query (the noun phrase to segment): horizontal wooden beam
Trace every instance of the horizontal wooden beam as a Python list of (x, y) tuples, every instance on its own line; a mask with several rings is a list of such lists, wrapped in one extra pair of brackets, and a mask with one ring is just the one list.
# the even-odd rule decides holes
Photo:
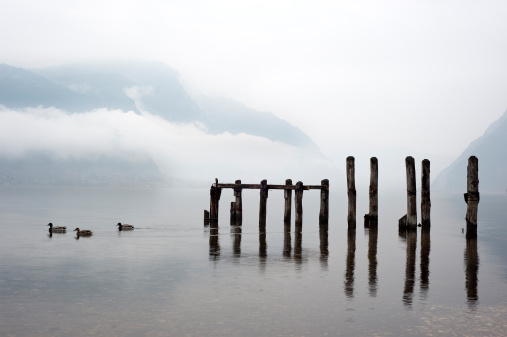
[[(219, 183), (214, 185), (219, 188), (231, 188), (252, 189), (260, 189), (262, 185), (258, 184), (227, 184)], [(278, 189), (283, 190), (288, 189), (293, 190), (297, 189), (295, 185), (272, 185), (268, 184), (267, 187), (269, 189)], [(329, 186), (323, 185), (303, 185), (303, 190), (317, 189), (318, 190), (325, 189), (329, 190)]]

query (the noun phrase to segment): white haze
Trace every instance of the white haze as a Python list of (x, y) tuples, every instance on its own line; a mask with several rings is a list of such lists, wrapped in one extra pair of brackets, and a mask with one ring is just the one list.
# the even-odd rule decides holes
[(176, 124), (168, 122), (160, 117), (148, 114), (138, 115), (132, 112), (99, 109), (85, 113), (68, 114), (63, 111), (52, 108), (31, 108), (20, 110), (7, 109), (3, 107), (0, 111), (0, 157), (7, 159), (21, 158), (35, 151), (42, 151), (54, 157), (64, 159), (71, 158), (80, 159), (93, 158), (99, 155), (114, 157), (128, 156), (132, 162), (138, 156), (140, 160), (149, 155), (155, 162), (160, 170), (167, 175), (178, 179), (207, 181), (211, 184), (216, 177), (225, 182), (232, 182), (236, 179), (243, 179), (247, 182), (258, 182), (263, 179), (269, 179), (270, 183), (284, 183), (286, 178), (304, 181), (309, 184), (319, 184), (321, 179), (329, 178), (335, 181), (340, 172), (324, 157), (286, 144), (244, 134), (233, 135), (229, 133), (214, 135), (207, 134), (203, 126), (198, 124)]

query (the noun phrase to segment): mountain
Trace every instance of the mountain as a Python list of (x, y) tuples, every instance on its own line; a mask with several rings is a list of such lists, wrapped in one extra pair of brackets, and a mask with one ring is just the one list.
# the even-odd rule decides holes
[[(67, 114), (80, 114), (104, 108), (111, 111), (132, 112), (138, 115), (155, 115), (177, 125), (190, 124), (202, 126), (206, 133), (212, 135), (227, 133), (234, 135), (243, 134), (264, 138), (275, 142), (284, 143), (298, 149), (304, 149), (321, 156), (319, 148), (310, 137), (296, 127), (268, 112), (257, 111), (233, 100), (204, 97), (194, 98), (184, 88), (176, 71), (161, 62), (110, 62), (106, 63), (72, 64), (38, 69), (26, 69), (0, 64), (0, 105), (10, 109), (37, 108), (56, 108)], [(63, 159), (43, 151), (36, 152), (19, 157), (3, 156), (0, 152), (0, 180), (5, 183), (63, 183), (119, 185), (146, 185), (148, 181), (158, 182), (167, 181), (168, 172), (162, 173), (157, 168), (158, 161), (150, 158), (140, 161), (127, 161), (122, 157), (107, 156), (101, 154), (93, 158), (71, 158)], [(168, 146), (177, 146), (180, 144), (168, 144)]]
[(116, 62), (57, 66), (43, 69), (28, 70), (0, 64), (0, 104), (8, 108), (41, 107), (54, 107), (69, 112), (84, 112), (99, 108), (118, 109), (125, 111), (144, 112), (159, 116), (171, 122), (181, 123), (200, 122), (213, 134), (228, 132), (234, 134), (243, 133), (261, 137), (320, 152), (317, 146), (304, 132), (269, 112), (262, 112), (251, 109), (238, 102), (228, 99), (215, 99), (200, 97), (197, 101), (189, 95), (181, 83), (177, 72), (165, 64), (158, 62)]
[(433, 183), (434, 189), (452, 192), (460, 192), (465, 193), (467, 188), (467, 166), (469, 157), (475, 155), (479, 160), (479, 191), (489, 193), (503, 193), (507, 192), (507, 172), (505, 168), (507, 167), (507, 110), (498, 120), (491, 124), (482, 136), (472, 142), (458, 158), (438, 175)]

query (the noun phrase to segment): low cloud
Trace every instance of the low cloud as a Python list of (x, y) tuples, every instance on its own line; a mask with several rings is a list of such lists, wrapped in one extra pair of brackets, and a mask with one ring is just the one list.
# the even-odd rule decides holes
[(0, 107), (0, 156), (7, 159), (19, 159), (35, 151), (44, 152), (59, 159), (85, 159), (100, 156), (122, 157), (134, 161), (138, 158), (145, 158), (148, 154), (164, 174), (176, 178), (214, 181), (215, 176), (224, 182), (242, 178), (245, 182), (255, 182), (265, 179), (274, 183), (283, 183), (286, 178), (292, 178), (294, 182), (298, 180), (313, 184), (319, 183), (321, 179), (328, 178), (340, 172), (323, 156), (279, 142), (274, 142), (265, 138), (242, 134), (234, 135), (227, 133), (216, 135), (208, 134), (204, 126), (199, 124), (179, 124), (171, 123), (159, 117), (148, 114), (139, 115), (135, 113), (116, 110), (99, 109), (84, 113), (69, 114), (64, 111), (53, 108), (28, 108), (17, 110)]

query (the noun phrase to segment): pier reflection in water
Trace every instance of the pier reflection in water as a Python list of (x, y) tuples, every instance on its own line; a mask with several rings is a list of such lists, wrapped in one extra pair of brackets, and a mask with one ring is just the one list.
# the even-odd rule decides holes
[(345, 291), (345, 295), (349, 298), (354, 298), (354, 283), (355, 263), (356, 241), (356, 230), (349, 228), (347, 234), (347, 247), (346, 268), (344, 286)]
[(469, 308), (473, 309), (477, 306), (478, 302), (478, 290), (477, 292), (478, 284), (479, 258), (477, 248), (477, 238), (468, 238), (466, 241), (466, 246), (464, 254), (466, 280), (465, 284), (467, 293), (467, 303)]
[(368, 274), (369, 294), (372, 298), (377, 296), (377, 264), (378, 266), (377, 257), (378, 231), (378, 226), (372, 226), (367, 230), (369, 235), (368, 236), (368, 259), (369, 265), (368, 269), (369, 273)]
[(406, 307), (411, 307), (413, 299), (413, 295), (415, 282), (415, 272), (416, 258), (417, 236), (417, 229), (407, 229), (406, 234), (406, 241), (407, 245), (406, 250), (406, 257), (405, 278), (405, 282), (403, 294), (403, 302)]
[(420, 255), (421, 253), (420, 262), (420, 296), (423, 298), (427, 298), (428, 294), (429, 286), (429, 281), (430, 269), (429, 271), (430, 257), (431, 244), (430, 235), (430, 227), (424, 226), (421, 230), (421, 244)]

